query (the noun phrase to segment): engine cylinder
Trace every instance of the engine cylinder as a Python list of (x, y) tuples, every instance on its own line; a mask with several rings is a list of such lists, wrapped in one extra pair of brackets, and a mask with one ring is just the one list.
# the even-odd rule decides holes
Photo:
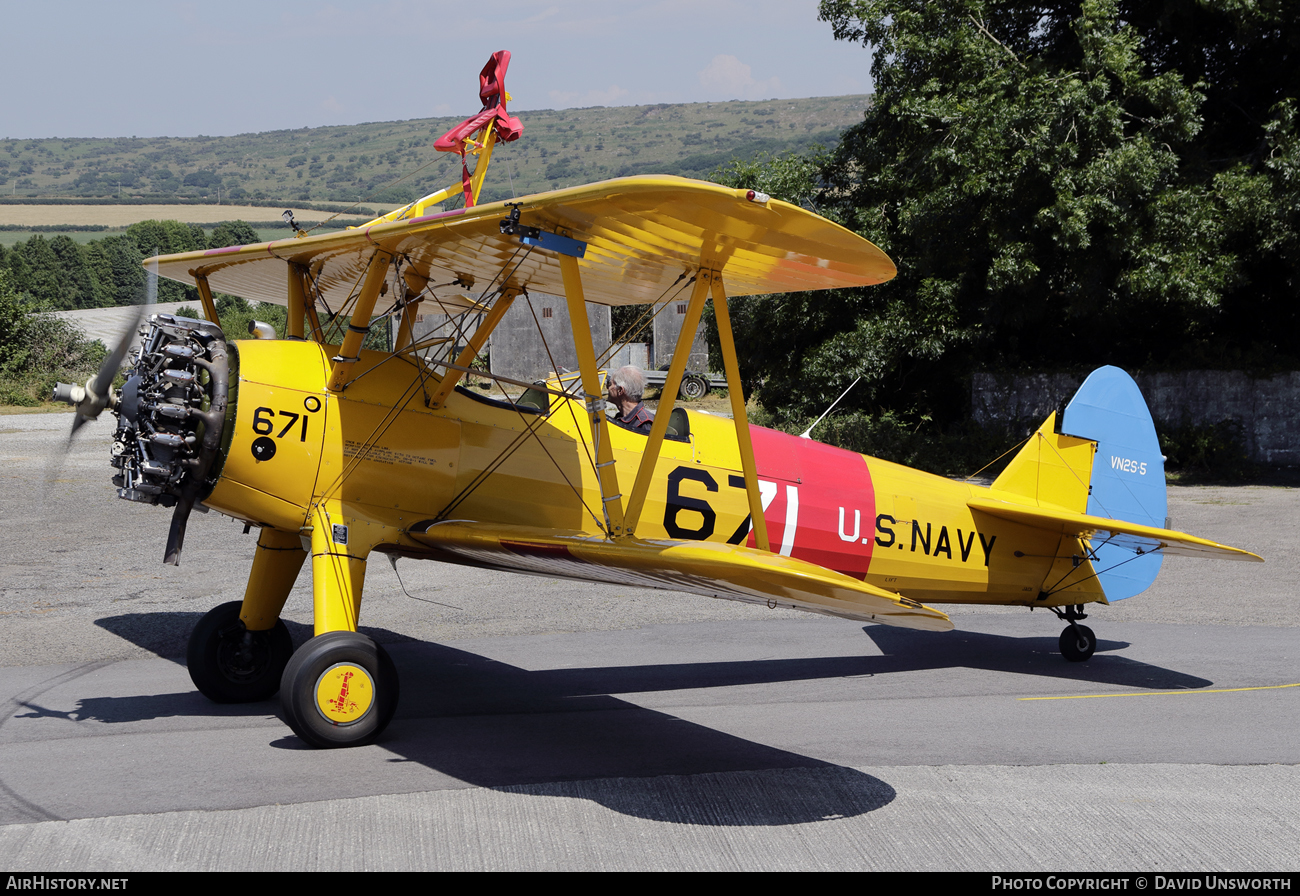
[(112, 451), (112, 465), (120, 471), (113, 478), (120, 498), (143, 503), (172, 506), (183, 500), (200, 500), (211, 489), (228, 414), (230, 373), (229, 350), (220, 327), (210, 322), (158, 313), (149, 317), (142, 331), (142, 343), (133, 356), (127, 380), (113, 408), (119, 419)]

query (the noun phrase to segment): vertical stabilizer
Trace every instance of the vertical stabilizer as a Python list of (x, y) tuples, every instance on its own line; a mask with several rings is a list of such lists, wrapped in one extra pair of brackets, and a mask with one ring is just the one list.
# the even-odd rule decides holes
[(1063, 434), (1057, 424), (1057, 414), (1053, 413), (1033, 435), (994, 482), (992, 488), (1032, 499), (1040, 504), (1056, 505), (1080, 513), (1085, 512), (1089, 494), (1089, 483), (1094, 461), (1094, 443), (1088, 439)]
[[(992, 489), (1030, 499), (1045, 509), (1052, 505), (1088, 515), (1131, 522), (1162, 529), (1167, 528), (1167, 502), (1162, 456), (1151, 415), (1135, 381), (1121, 369), (1109, 366), (1092, 371), (1062, 412), (1051, 414), (992, 485)], [(1157, 541), (1139, 543), (1127, 538), (1123, 545), (1096, 536), (1088, 540), (1089, 560), (1108, 602), (1138, 595), (1153, 583), (1160, 569), (1162, 558)]]

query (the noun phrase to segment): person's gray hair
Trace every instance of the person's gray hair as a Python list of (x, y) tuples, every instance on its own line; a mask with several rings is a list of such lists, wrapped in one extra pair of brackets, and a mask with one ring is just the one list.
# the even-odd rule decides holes
[(646, 382), (644, 374), (637, 366), (627, 365), (611, 373), (610, 376), (614, 383), (620, 387), (632, 401), (640, 402), (644, 393)]

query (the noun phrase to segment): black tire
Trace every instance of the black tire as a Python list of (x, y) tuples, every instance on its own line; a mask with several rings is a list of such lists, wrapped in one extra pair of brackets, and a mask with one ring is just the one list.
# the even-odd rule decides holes
[[(281, 684), (281, 703), (286, 720), (295, 733), (310, 745), (324, 748), (357, 746), (371, 742), (384, 730), (395, 712), (399, 695), (399, 682), (395, 666), (384, 648), (365, 636), (355, 632), (330, 632), (314, 637), (296, 652), (285, 669)], [(342, 678), (335, 719), (329, 718), (317, 699), (318, 688), (328, 681), (327, 674)], [(347, 709), (342, 707), (348, 696), (358, 696), (359, 704), (349, 702)], [(355, 705), (356, 719), (345, 718)], [(348, 691), (359, 684), (360, 688), (353, 695)], [(359, 683), (350, 680), (362, 672)]]
[(249, 633), (239, 619), (243, 602), (233, 601), (216, 607), (202, 618), (192, 632), (187, 651), (187, 667), (195, 686), (209, 699), (218, 703), (241, 703), (265, 700), (275, 695), (280, 686), (281, 678), (293, 652), (292, 640), (285, 624), (279, 619), (271, 630)]
[(682, 381), (679, 391), (679, 395), (683, 398), (689, 400), (696, 400), (704, 397), (709, 392), (709, 385), (707, 380), (700, 376), (694, 375), (687, 375)]
[(1089, 627), (1078, 624), (1066, 627), (1059, 637), (1059, 646), (1061, 654), (1068, 660), (1072, 662), (1082, 662), (1088, 660), (1095, 652), (1097, 645), (1097, 640), (1095, 635)]

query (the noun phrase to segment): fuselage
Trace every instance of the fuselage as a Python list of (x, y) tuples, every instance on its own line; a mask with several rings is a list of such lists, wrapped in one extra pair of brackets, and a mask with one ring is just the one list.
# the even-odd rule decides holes
[[(604, 524), (588, 421), (581, 403), (551, 396), (548, 409), (511, 406), (502, 395), (458, 388), (439, 409), (424, 406), (437, 376), (409, 361), (383, 353), (364, 353), (351, 384), (341, 393), (326, 390), (331, 347), (303, 341), (237, 342), (238, 363), (231, 387), (237, 409), (226, 443), (221, 478), (204, 503), (234, 517), (284, 530), (307, 530), (313, 504), (337, 500), (349, 520), (351, 542), (360, 556), (373, 547), (421, 556), (430, 550), (404, 533), (414, 524), (433, 519), (468, 520), (597, 534)], [(988, 516), (966, 506), (971, 497), (991, 492), (986, 486), (954, 481), (772, 430), (750, 427), (771, 550), (835, 570), (923, 602), (1053, 605), (1104, 599), (1098, 588), (1085, 584), (1039, 599), (1061, 556), (1079, 552), (1055, 533)], [(665, 439), (635, 536), (645, 539), (673, 538), (754, 545), (734, 423), (725, 418), (687, 410), (689, 432)], [(609, 426), (617, 478), (623, 494), (629, 492), (648, 440), (645, 436)]]

